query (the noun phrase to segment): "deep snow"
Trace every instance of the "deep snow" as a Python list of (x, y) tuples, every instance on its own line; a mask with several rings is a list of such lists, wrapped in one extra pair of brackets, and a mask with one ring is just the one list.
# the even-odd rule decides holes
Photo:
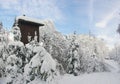
[(118, 73), (119, 71), (119, 67), (118, 63), (112, 60), (105, 60), (105, 62), (108, 66), (111, 72), (106, 72), (98, 73), (84, 74), (79, 76), (67, 75), (63, 76), (63, 77), (60, 81), (59, 79), (59, 84), (120, 84), (120, 73)]
[[(53, 83), (56, 84), (120, 84), (120, 73), (117, 71), (119, 71), (119, 67), (117, 63), (115, 61), (111, 60), (106, 60), (105, 62), (108, 64), (111, 70), (111, 72), (107, 72), (95, 73), (87, 74), (83, 74), (79, 76), (75, 76), (67, 74), (63, 76), (60, 78), (59, 77), (58, 83)], [(44, 84), (46, 83), (39, 80), (35, 80), (37, 81), (34, 81), (30, 84)], [(3, 79), (0, 79), (0, 84), (5, 84), (1, 82), (5, 81), (4, 77)]]
[(74, 77), (76, 76), (69, 75), (65, 75), (60, 81), (59, 79), (59, 84), (120, 84), (120, 72), (118, 75), (118, 73), (104, 72), (102, 73), (98, 73), (86, 74), (78, 76)]
[[(68, 75), (68, 74), (63, 76), (62, 79), (61, 78), (58, 82), (58, 84), (120, 84), (120, 73), (114, 73), (108, 72), (104, 72), (102, 73), (98, 73), (86, 74), (78, 76)], [(36, 81), (32, 84), (46, 84), (43, 82), (41, 83), (41, 81)], [(1, 82), (6, 81), (5, 80), (5, 79), (2, 81), (0, 79), (0, 84), (5, 84)]]

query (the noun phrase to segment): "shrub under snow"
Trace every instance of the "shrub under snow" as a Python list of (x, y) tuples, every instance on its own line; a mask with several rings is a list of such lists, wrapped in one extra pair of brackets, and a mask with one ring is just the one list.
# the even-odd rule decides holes
[(25, 73), (23, 74), (25, 75), (27, 79), (25, 80), (28, 82), (30, 82), (36, 79), (40, 79), (45, 81), (50, 82), (54, 80), (58, 73), (56, 69), (56, 63), (49, 53), (43, 48), (43, 47), (40, 46), (36, 47), (36, 49), (40, 49), (39, 50), (35, 56), (34, 55), (28, 64), (27, 63), (24, 69)]

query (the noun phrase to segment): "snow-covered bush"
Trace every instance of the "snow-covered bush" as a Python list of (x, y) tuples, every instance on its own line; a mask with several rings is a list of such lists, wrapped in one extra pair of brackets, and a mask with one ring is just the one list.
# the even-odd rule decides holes
[(26, 49), (26, 62), (28, 63), (35, 54), (33, 51), (34, 47), (36, 47), (36, 43), (35, 45), (34, 41), (31, 41), (31, 42), (25, 45)]
[(67, 43), (65, 37), (60, 33), (56, 31), (54, 26), (52, 22), (50, 21), (45, 21), (45, 26), (41, 28), (40, 29), (40, 38), (43, 43), (43, 47), (47, 50), (47, 53), (48, 51), (55, 60), (56, 58), (57, 63), (58, 61), (58, 66), (61, 73), (62, 75), (64, 72), (63, 64), (64, 66), (65, 64), (65, 59), (64, 59), (67, 54), (66, 55), (67, 47)]
[(77, 37), (79, 37), (79, 38), (77, 42), (81, 43), (80, 44), (81, 55), (82, 55), (80, 59), (81, 61), (81, 68), (82, 72), (86, 72), (90, 73), (91, 72), (101, 72), (106, 70), (104, 69), (105, 65), (103, 64), (104, 60), (105, 57), (108, 56), (108, 51), (107, 47), (106, 47), (104, 42), (103, 41), (98, 39), (98, 38), (92, 36), (82, 35)]
[(40, 46), (36, 47), (37, 51), (36, 55), (32, 57), (32, 58), (28, 64), (27, 63), (24, 69), (25, 72), (24, 73), (25, 79), (26, 77), (26, 82), (30, 82), (36, 79), (40, 79), (44, 81), (50, 82), (53, 81), (58, 74), (58, 72), (56, 68), (56, 63), (52, 57), (43, 47)]
[(109, 54), (109, 58), (114, 60), (118, 62), (120, 65), (120, 45), (115, 45), (115, 47), (111, 50)]
[(59, 67), (59, 69), (62, 75), (64, 73), (64, 69), (63, 66), (65, 63), (65, 59), (64, 59), (66, 55), (67, 46), (66, 48), (67, 44), (66, 43), (66, 39), (64, 39), (57, 36), (59, 35), (54, 35), (54, 32), (53, 34), (49, 33), (45, 33), (42, 38), (43, 42), (43, 46), (52, 57), (56, 60)]
[(23, 43), (19, 41), (15, 41), (13, 42), (9, 42), (7, 49), (8, 51), (8, 55), (10, 55), (14, 54), (18, 57), (22, 59), (22, 66), (24, 66), (26, 59), (26, 51), (25, 47)]
[(89, 73), (94, 72), (101, 72), (105, 71), (104, 68), (103, 62), (96, 58), (97, 57), (91, 56), (92, 57), (87, 56), (87, 58), (84, 54), (84, 56), (82, 56), (80, 60), (81, 60), (81, 64), (80, 69), (81, 67), (81, 72), (85, 72)]
[(14, 25), (11, 31), (13, 33), (14, 37), (14, 41), (20, 41), (21, 39), (21, 35), (20, 28), (18, 26), (17, 21), (15, 21), (15, 27)]
[(14, 54), (15, 55), (10, 55), (7, 59), (7, 64), (6, 69), (7, 73), (13, 75), (13, 76), (17, 74), (19, 72), (20, 74), (21, 70), (20, 72), (21, 69), (20, 69), (22, 65), (22, 60)]
[[(59, 63), (64, 63), (64, 57), (66, 56), (66, 52), (67, 48), (68, 45), (64, 36), (64, 34), (63, 36), (60, 32), (56, 31), (56, 29), (52, 21), (46, 20), (44, 22), (45, 26), (41, 27), (40, 28), (40, 39), (43, 43), (44, 48), (51, 54), (53, 58), (57, 60)], [(61, 64), (63, 65), (65, 64)]]
[(5, 75), (5, 65), (3, 60), (2, 59), (1, 57), (0, 59), (0, 77), (4, 77)]
[(17, 80), (19, 76), (22, 75), (23, 71), (23, 68), (25, 64), (25, 48), (23, 43), (19, 41), (15, 41), (13, 42), (9, 42), (8, 47), (7, 45), (8, 55), (6, 62), (6, 74), (7, 78), (8, 78), (10, 79), (6, 82), (10, 83), (15, 84), (16, 78)]
[(39, 48), (39, 46), (43, 46), (43, 45), (42, 41), (41, 43), (37, 42), (35, 38), (38, 37), (36, 35), (34, 39), (27, 44), (25, 45), (26, 51), (26, 62), (29, 63), (32, 57), (38, 52), (39, 52), (38, 46)]
[[(79, 70), (80, 74), (82, 72), (89, 72), (87, 73), (94, 72), (100, 72), (105, 71), (104, 67), (106, 66), (102, 63), (104, 63), (104, 59), (107, 55), (108, 57), (108, 51), (107, 47), (106, 47), (104, 42), (101, 40), (97, 38), (92, 36), (84, 35), (71, 34), (71, 35), (66, 36), (66, 39), (68, 39), (67, 42), (68, 40), (68, 45), (71, 45), (71, 43), (74, 37), (76, 37), (75, 41), (73, 42), (76, 43), (77, 43), (79, 47), (77, 50), (78, 51), (77, 54), (78, 54), (77, 57), (78, 55), (80, 69)], [(71, 50), (71, 52), (69, 51), (68, 52), (72, 54), (73, 51)], [(72, 49), (73, 48), (68, 48), (69, 50)], [(69, 64), (68, 65), (69, 67)]]

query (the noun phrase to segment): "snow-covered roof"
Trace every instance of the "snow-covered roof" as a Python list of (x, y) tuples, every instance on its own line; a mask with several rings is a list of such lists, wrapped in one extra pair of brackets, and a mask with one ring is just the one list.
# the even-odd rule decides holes
[(38, 24), (44, 25), (44, 22), (43, 21), (38, 19), (32, 18), (25, 16), (17, 16), (16, 19), (17, 21), (22, 20), (29, 22), (35, 23)]

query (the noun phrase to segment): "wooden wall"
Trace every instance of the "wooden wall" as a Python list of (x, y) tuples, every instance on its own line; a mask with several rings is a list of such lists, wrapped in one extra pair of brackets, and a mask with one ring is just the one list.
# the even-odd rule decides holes
[(37, 32), (37, 36), (38, 36), (37, 40), (39, 43), (39, 26), (44, 26), (42, 25), (30, 22), (19, 20), (18, 23), (18, 27), (19, 25), (21, 32), (21, 37), (22, 35), (21, 40), (24, 44), (27, 44), (28, 42), (28, 34), (30, 34), (30, 37), (31, 35), (33, 40), (35, 35), (35, 30)]

